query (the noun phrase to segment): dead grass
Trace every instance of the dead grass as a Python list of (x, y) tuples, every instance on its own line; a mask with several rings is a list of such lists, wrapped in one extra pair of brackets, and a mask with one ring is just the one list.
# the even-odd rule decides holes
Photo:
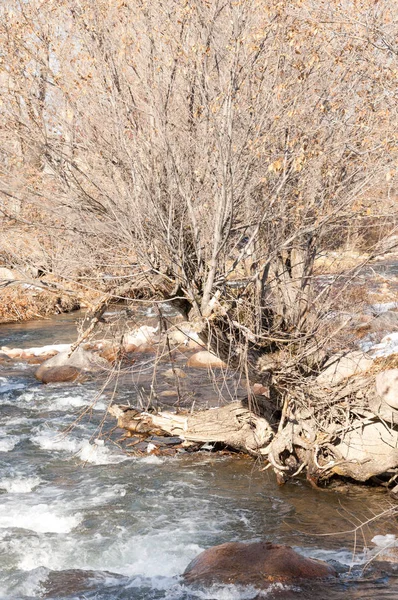
[(44, 317), (71, 311), (79, 308), (80, 304), (77, 298), (71, 295), (63, 295), (32, 287), (10, 286), (0, 290), (0, 323), (20, 322)]

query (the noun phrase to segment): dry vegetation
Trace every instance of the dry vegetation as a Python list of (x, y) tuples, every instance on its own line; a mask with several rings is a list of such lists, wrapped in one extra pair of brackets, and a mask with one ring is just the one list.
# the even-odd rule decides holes
[(69, 295), (62, 295), (35, 288), (28, 289), (15, 286), (0, 290), (0, 323), (18, 322), (23, 321), (40, 318), (64, 312), (69, 312), (80, 307), (78, 300), (74, 297)]
[[(332, 324), (327, 316), (339, 310), (347, 281), (347, 264), (333, 269), (337, 277), (321, 286), (313, 268), (326, 252), (340, 248), (366, 250), (368, 260), (379, 251), (382, 236), (396, 231), (397, 112), (396, 91), (398, 64), (396, 1), (284, 0), (206, 1), (164, 0), (49, 0), (6, 0), (0, 9), (1, 85), (4, 100), (0, 108), (1, 170), (0, 206), (3, 228), (10, 233), (1, 248), (11, 258), (52, 273), (60, 286), (74, 281), (82, 291), (108, 291), (107, 302), (129, 298), (139, 293), (170, 300), (189, 319), (202, 323), (202, 340), (249, 378), (270, 386), (272, 400), (282, 411), (274, 453), (293, 472), (300, 468), (301, 454), (293, 449), (306, 434), (301, 427), (293, 442), (288, 430), (302, 406), (323, 406), (324, 415), (316, 420), (324, 429), (331, 418), (327, 402), (321, 404), (322, 390), (311, 390), (310, 378), (320, 371), (327, 355), (341, 345), (341, 323)], [(19, 242), (27, 233), (39, 241), (40, 252), (27, 257)]]

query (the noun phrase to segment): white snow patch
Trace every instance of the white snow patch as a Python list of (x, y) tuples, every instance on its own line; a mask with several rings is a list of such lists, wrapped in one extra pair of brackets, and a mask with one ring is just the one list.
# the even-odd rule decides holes
[(391, 310), (398, 308), (398, 302), (389, 302), (387, 303), (379, 303), (371, 305), (370, 308), (371, 309), (373, 313), (380, 314), (384, 313)]
[(393, 534), (388, 534), (384, 535), (377, 535), (373, 537), (371, 541), (378, 547), (383, 548), (389, 548), (398, 546), (398, 540), (397, 540), (395, 535)]
[(35, 356), (39, 356), (48, 354), (54, 352), (60, 353), (62, 352), (69, 351), (71, 347), (71, 344), (60, 344), (56, 345), (50, 345), (39, 347), (35, 347), (23, 350), (28, 354), (32, 354)]
[(366, 345), (373, 358), (382, 357), (386, 357), (398, 353), (398, 332), (394, 332), (387, 335), (382, 339), (380, 343), (371, 345), (369, 347), (369, 342), (364, 342), (363, 347)]

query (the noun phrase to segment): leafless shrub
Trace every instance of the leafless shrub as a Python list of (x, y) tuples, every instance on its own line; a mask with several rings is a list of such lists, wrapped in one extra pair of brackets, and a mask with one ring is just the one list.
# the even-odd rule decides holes
[[(3, 160), (1, 198), (3, 219), (42, 231), (54, 271), (67, 280), (77, 275), (66, 264), (82, 265), (82, 286), (101, 289), (104, 273), (118, 283), (107, 287), (109, 297), (119, 301), (139, 288), (156, 297), (169, 299), (188, 318), (202, 321), (202, 339), (249, 378), (270, 384), (280, 406), (284, 406), (287, 390), (316, 372), (341, 324), (327, 321), (336, 308), (335, 280), (322, 284), (314, 274), (314, 261), (325, 249), (348, 243), (368, 216), (386, 217), (394, 211), (393, 188), (397, 160), (396, 47), (395, 1), (348, 3), (303, 0), (297, 3), (259, 0), (188, 3), (182, 0), (102, 1), (94, 0), (49, 2), (8, 0), (1, 9), (2, 85), (6, 100), (0, 111)], [(49, 240), (63, 238), (58, 259)], [(383, 201), (376, 206), (371, 200), (374, 189)]]

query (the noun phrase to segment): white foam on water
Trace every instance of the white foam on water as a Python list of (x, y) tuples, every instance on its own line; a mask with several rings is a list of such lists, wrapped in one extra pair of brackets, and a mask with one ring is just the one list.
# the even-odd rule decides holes
[(63, 435), (58, 432), (50, 431), (44, 431), (37, 434), (31, 438), (31, 442), (44, 450), (51, 451), (64, 451), (70, 453), (76, 454), (81, 450), (82, 442), (69, 436)]
[[(104, 411), (107, 407), (103, 401), (95, 401), (93, 393), (87, 393), (82, 389), (83, 393), (79, 394), (64, 390), (57, 390), (52, 394), (48, 394), (47, 389), (39, 388), (22, 393), (14, 403), (23, 404), (28, 405), (30, 409), (41, 411), (44, 409), (50, 412), (60, 411), (60, 412), (89, 407), (96, 411)], [(10, 404), (9, 399), (6, 403)]]
[[(18, 569), (30, 571), (38, 566), (53, 570), (79, 569), (105, 571), (127, 576), (132, 579), (133, 584), (139, 585), (139, 579), (149, 579), (159, 586), (165, 584), (165, 578), (175, 578), (183, 572), (190, 561), (203, 550), (198, 545), (173, 539), (173, 532), (170, 528), (165, 535), (148, 534), (144, 535), (132, 535), (128, 530), (111, 532), (106, 538), (97, 532), (90, 536), (81, 536), (79, 530), (71, 531), (78, 526), (82, 518), (79, 514), (72, 516), (58, 514), (47, 506), (40, 505), (24, 511), (28, 513), (27, 520), (36, 525), (36, 534), (22, 537), (15, 535), (0, 540), (0, 553), (5, 556), (11, 556)], [(18, 522), (14, 515), (14, 527), (22, 527), (21, 520), (24, 512), (20, 510), (21, 518)], [(38, 517), (44, 519), (47, 526), (45, 531), (39, 531), (41, 522)], [(42, 535), (50, 532), (64, 535)]]
[(84, 462), (98, 465), (115, 464), (129, 460), (129, 456), (121, 454), (117, 454), (111, 451), (105, 446), (100, 446), (97, 444), (84, 443), (79, 452), (78, 457)]
[(184, 571), (187, 565), (204, 549), (196, 544), (180, 540), (178, 534), (174, 538), (171, 529), (158, 534), (152, 532), (145, 535), (136, 535), (127, 539), (119, 538), (110, 543), (109, 548), (105, 549), (100, 559), (101, 564), (95, 567), (131, 577), (153, 578), (170, 578), (178, 576)]
[(0, 452), (9, 452), (13, 450), (19, 441), (20, 438), (18, 436), (8, 435), (9, 436), (4, 436), (0, 438)]
[(52, 401), (49, 407), (49, 411), (59, 411), (68, 410), (74, 408), (92, 407), (93, 410), (103, 410), (107, 408), (103, 402), (95, 402), (91, 399), (80, 396), (74, 395), (67, 395), (59, 397)]
[(17, 528), (30, 530), (39, 533), (67, 533), (71, 531), (81, 522), (82, 516), (78, 514), (72, 515), (65, 515), (61, 514), (46, 504), (40, 504), (32, 506), (27, 506), (23, 504), (15, 505), (9, 504), (6, 508), (6, 514), (0, 514), (0, 528)]
[(51, 451), (66, 452), (78, 458), (85, 463), (89, 463), (97, 465), (116, 464), (131, 459), (128, 455), (117, 453), (111, 450), (106, 445), (100, 445), (95, 442), (92, 444), (86, 440), (77, 439), (51, 430), (40, 432), (31, 438), (32, 443), (38, 446), (44, 450)]
[(20, 597), (37, 598), (41, 597), (42, 587), (42, 583), (47, 579), (48, 571), (42, 568), (36, 568), (27, 574), (23, 573), (16, 575), (13, 573), (9, 575), (0, 583), (0, 597), (3, 598), (11, 598), (9, 599)]
[(345, 548), (338, 550), (330, 550), (315, 548), (303, 548), (295, 547), (294, 549), (300, 554), (308, 558), (312, 558), (328, 562), (332, 560), (349, 567), (366, 563), (369, 558), (368, 552), (364, 551), (354, 553), (351, 551)]
[[(275, 592), (280, 592), (292, 590), (299, 591), (298, 587), (290, 586), (277, 582), (272, 584), (265, 590), (260, 590), (252, 586), (246, 586), (231, 584), (214, 584), (208, 587), (200, 589), (196, 587), (191, 589), (190, 587), (181, 583), (176, 584), (174, 580), (169, 583), (169, 588), (159, 588), (165, 589), (166, 593), (163, 597), (166, 600), (177, 600), (189, 594), (189, 598), (203, 600), (251, 600), (257, 598), (261, 598), (274, 597)], [(156, 581), (151, 580), (151, 588), (159, 589), (156, 585)]]
[(165, 459), (155, 455), (151, 455), (140, 458), (139, 457), (136, 461), (142, 464), (152, 464), (156, 465), (161, 464), (165, 461)]
[(0, 488), (10, 493), (28, 493), (32, 491), (41, 484), (41, 480), (37, 477), (29, 477), (25, 478), (21, 477), (11, 477), (0, 480)]

